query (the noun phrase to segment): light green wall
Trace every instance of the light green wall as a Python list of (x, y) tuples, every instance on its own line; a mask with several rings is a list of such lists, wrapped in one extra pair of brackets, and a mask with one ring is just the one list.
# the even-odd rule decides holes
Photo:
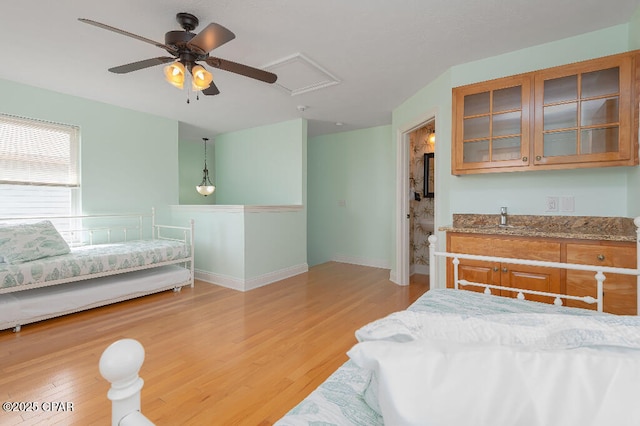
[[(223, 134), (216, 137), (215, 146), (214, 167), (209, 155), (209, 167), (212, 180), (216, 187), (215, 208), (206, 208), (198, 197), (194, 187), (193, 162), (197, 164), (197, 181), (201, 180), (203, 151), (202, 142), (182, 141), (180, 145), (180, 206), (172, 209), (174, 220), (184, 220), (189, 216), (194, 217), (196, 232), (196, 253), (195, 266), (202, 279), (240, 289), (267, 281), (274, 276), (286, 276), (291, 271), (306, 270), (307, 260), (306, 202), (307, 170), (307, 122), (303, 118), (271, 125)], [(244, 209), (250, 206), (298, 206), (293, 209)]]
[[(451, 196), (451, 208), (449, 213), (495, 213), (505, 204), (513, 214), (545, 214), (545, 196), (575, 196), (575, 212), (566, 214), (604, 216), (624, 216), (628, 215), (627, 190), (627, 176), (634, 169), (626, 167), (553, 171), (449, 177), (444, 181)], [(458, 66), (452, 68), (452, 87), (480, 81), (623, 52), (628, 50), (629, 31), (627, 25), (620, 25), (598, 31)]]
[(113, 212), (150, 212), (151, 207), (156, 207), (161, 218), (168, 205), (178, 203), (178, 123), (172, 120), (37, 88), (0, 79), (0, 111), (9, 114), (81, 126), (81, 193), (83, 213), (90, 214)]
[(192, 219), (194, 220), (195, 267), (197, 272), (212, 273), (225, 277), (236, 279), (245, 279), (245, 258), (244, 254), (245, 240), (244, 218), (243, 214), (235, 212), (220, 212), (200, 211), (186, 206), (172, 209), (172, 221), (176, 223), (185, 223)]
[(215, 146), (215, 165), (216, 203), (222, 205), (279, 205), (302, 204), (303, 200), (306, 161), (304, 151), (306, 143), (306, 120), (298, 119), (271, 125), (222, 134), (216, 137)]
[[(566, 214), (606, 216), (627, 216), (638, 210), (638, 201), (629, 202), (639, 185), (637, 168), (623, 167), (575, 170), (503, 173), (483, 175), (454, 176), (450, 175), (451, 165), (451, 89), (457, 86), (622, 52), (629, 50), (629, 25), (620, 25), (610, 28), (530, 48), (453, 67), (394, 110), (392, 120), (392, 146), (396, 145), (395, 134), (409, 124), (435, 115), (437, 132), (436, 153), (436, 227), (451, 223), (453, 213), (498, 213), (499, 206), (508, 206), (511, 214), (545, 214), (545, 196), (575, 196), (575, 212)], [(392, 276), (395, 272), (395, 225), (392, 230)], [(395, 148), (391, 160), (395, 165), (396, 155)]]
[(627, 24), (623, 24), (601, 30), (540, 45), (452, 67), (452, 87), (458, 86), (531, 71), (604, 56), (627, 51), (629, 35)]
[[(636, 167), (629, 171), (627, 184), (628, 216), (632, 217), (636, 217), (640, 216), (640, 167)], [(633, 15), (629, 25), (629, 47), (631, 50), (640, 49), (640, 6)]]
[(394, 203), (394, 175), (390, 143), (391, 135), (390, 126), (382, 126), (367, 129), (320, 136), (310, 139), (308, 146), (308, 265), (318, 264), (337, 258), (352, 259), (364, 264), (388, 264), (390, 253), (390, 233), (391, 215)]
[[(206, 197), (199, 194), (195, 188), (202, 180), (204, 164), (204, 146), (202, 140), (198, 141), (184, 140), (181, 139), (179, 143), (179, 204), (184, 205), (199, 205), (216, 204), (216, 199), (217, 191)], [(209, 176), (212, 183), (217, 186), (215, 178), (214, 141), (209, 140), (207, 144), (207, 167), (209, 171)]]
[(284, 212), (252, 212), (244, 214), (245, 245), (244, 249), (245, 263), (245, 279), (253, 279), (301, 265), (307, 265), (307, 222), (306, 215), (304, 210)]

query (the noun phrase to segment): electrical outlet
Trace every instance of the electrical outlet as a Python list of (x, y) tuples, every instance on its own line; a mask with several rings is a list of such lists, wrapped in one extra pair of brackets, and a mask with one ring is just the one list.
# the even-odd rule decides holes
[(337, 203), (339, 207), (345, 207), (346, 205), (346, 201), (342, 199), (337, 201), (339, 202)]
[(575, 200), (573, 196), (562, 196), (560, 200), (560, 211), (567, 212), (574, 212), (575, 210)]
[(559, 210), (559, 197), (551, 196), (547, 196), (546, 199), (546, 206), (545, 211), (548, 212), (558, 212)]

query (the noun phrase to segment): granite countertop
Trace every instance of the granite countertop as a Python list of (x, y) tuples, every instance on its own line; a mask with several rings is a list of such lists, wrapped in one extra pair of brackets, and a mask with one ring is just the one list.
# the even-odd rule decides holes
[(508, 215), (508, 226), (499, 226), (500, 220), (500, 214), (489, 215), (481, 214), (453, 214), (453, 225), (440, 227), (440, 231), (468, 233), (537, 237), (616, 241), (635, 242), (638, 235), (632, 218), (618, 217), (568, 216)]

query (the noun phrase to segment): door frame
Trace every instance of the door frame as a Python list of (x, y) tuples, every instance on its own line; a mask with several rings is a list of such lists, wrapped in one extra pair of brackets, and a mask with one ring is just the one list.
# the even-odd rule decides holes
[[(437, 130), (437, 116), (435, 109), (424, 114), (412, 121), (398, 127), (396, 134), (396, 225), (395, 251), (396, 269), (394, 274), (389, 278), (395, 283), (403, 286), (409, 285), (410, 278), (409, 229), (410, 220), (407, 217), (410, 211), (409, 204), (409, 166), (410, 154), (409, 156), (410, 143), (409, 134), (413, 131), (423, 126), (432, 121), (436, 123)], [(434, 206), (438, 193), (437, 189), (434, 200)], [(436, 223), (435, 218), (435, 207), (434, 210), (434, 224)]]

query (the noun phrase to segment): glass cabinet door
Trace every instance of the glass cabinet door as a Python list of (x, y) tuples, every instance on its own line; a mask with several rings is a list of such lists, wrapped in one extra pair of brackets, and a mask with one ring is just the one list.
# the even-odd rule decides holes
[(635, 166), (639, 165), (640, 93), (640, 50), (623, 53), (453, 88), (452, 93), (453, 120), (452, 125), (452, 175), (484, 173), (568, 169), (613, 166)]
[(619, 59), (614, 64), (605, 58), (579, 70), (575, 69), (554, 70), (536, 75), (535, 86), (536, 123), (535, 128), (535, 155), (534, 164), (553, 164), (592, 161), (607, 161), (628, 158), (628, 151), (622, 147), (621, 138), (629, 136), (629, 116), (623, 112), (629, 111), (630, 61)]
[(456, 140), (458, 147), (455, 160), (459, 169), (470, 169), (517, 166), (528, 165), (527, 153), (529, 149), (528, 138), (528, 108), (530, 96), (530, 81), (525, 77), (500, 79), (498, 84), (469, 86), (458, 91), (456, 98), (457, 119)]

